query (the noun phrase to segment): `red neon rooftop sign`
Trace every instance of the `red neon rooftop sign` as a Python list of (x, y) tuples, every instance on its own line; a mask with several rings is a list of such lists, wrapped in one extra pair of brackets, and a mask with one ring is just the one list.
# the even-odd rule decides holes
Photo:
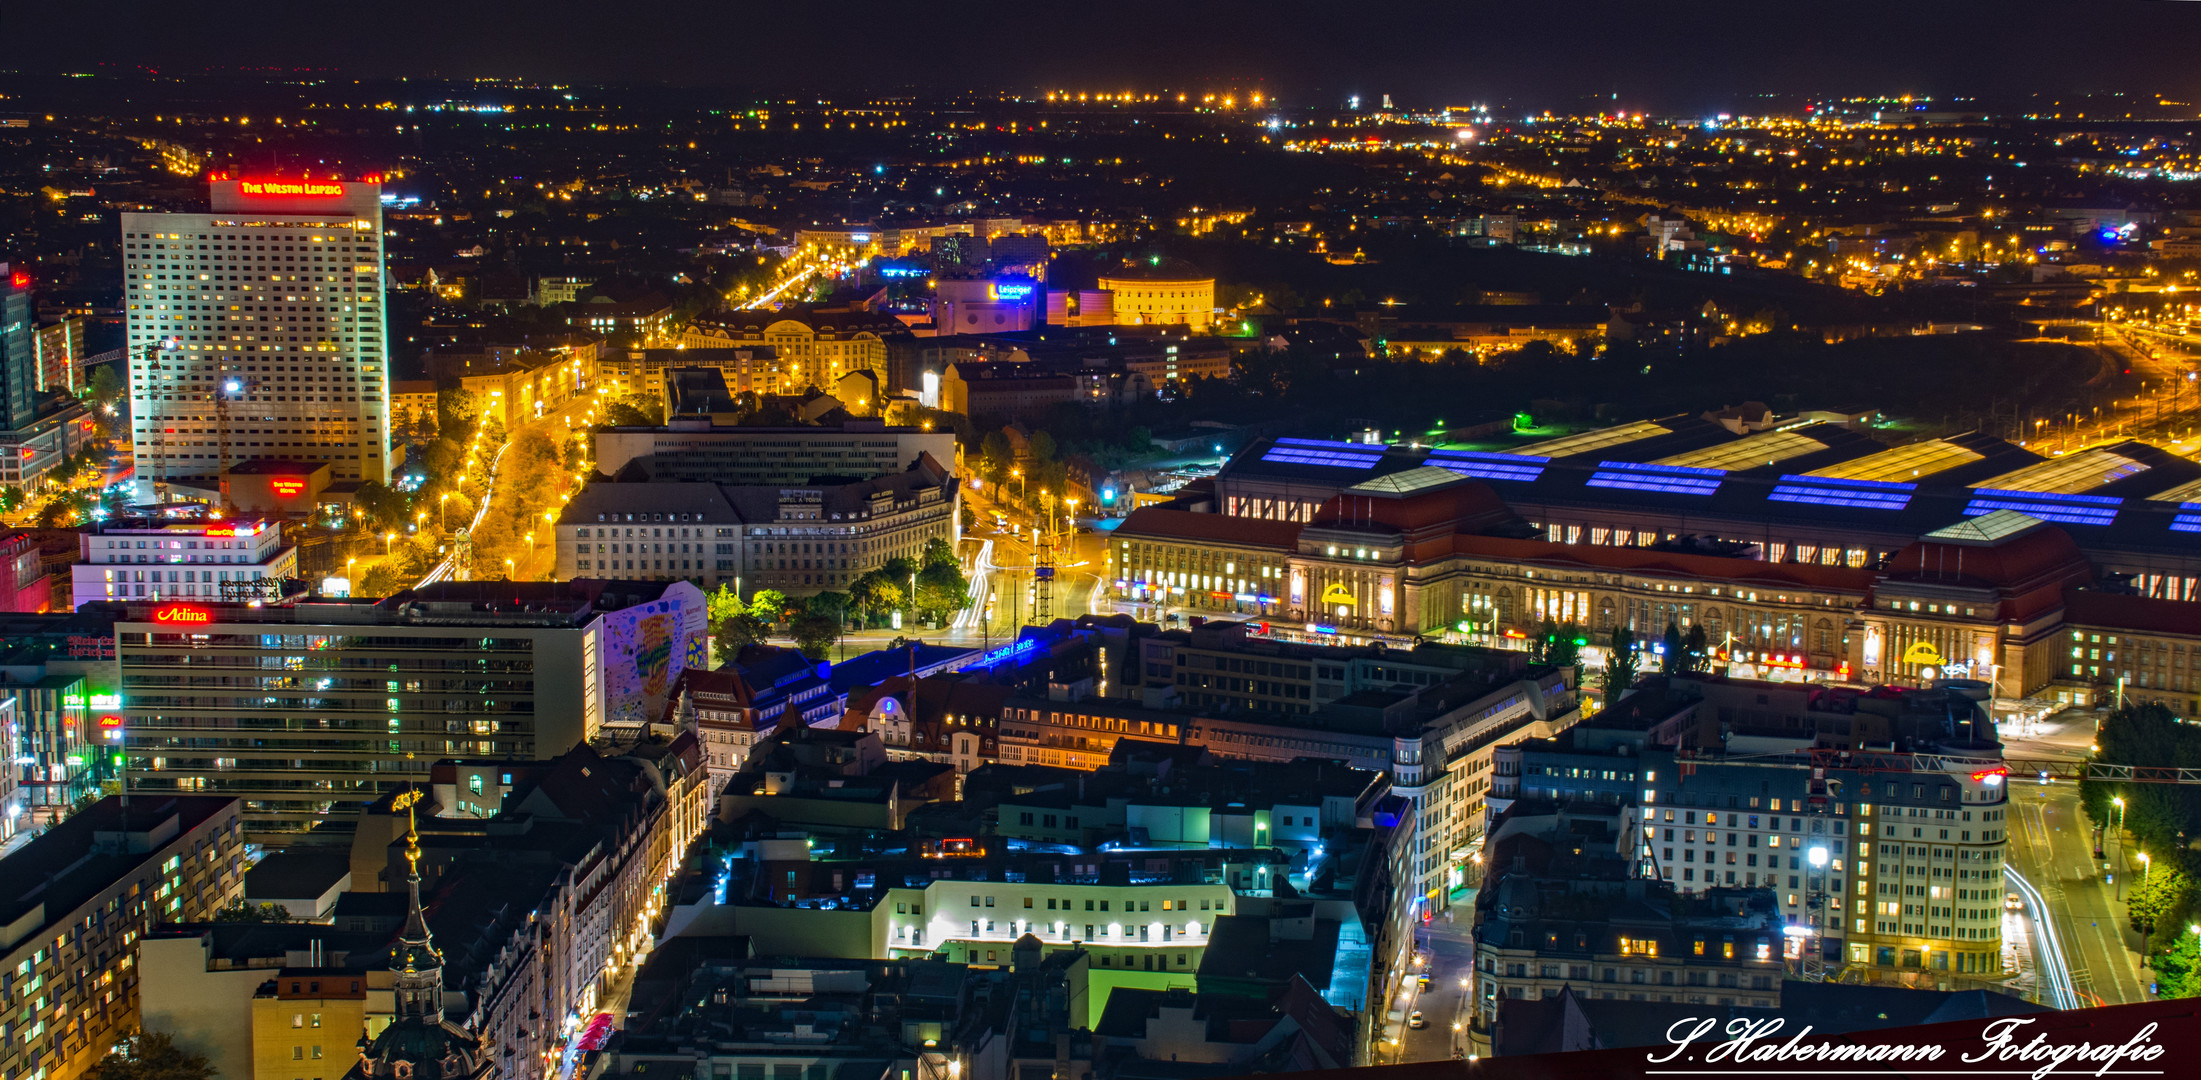
[(345, 193), (345, 186), (342, 182), (327, 181), (265, 179), (247, 179), (238, 181), (239, 194), (249, 196), (272, 197), (342, 197)]
[(155, 609), (153, 616), (157, 623), (208, 623), (212, 621), (210, 612), (205, 609), (179, 604), (175, 604)]

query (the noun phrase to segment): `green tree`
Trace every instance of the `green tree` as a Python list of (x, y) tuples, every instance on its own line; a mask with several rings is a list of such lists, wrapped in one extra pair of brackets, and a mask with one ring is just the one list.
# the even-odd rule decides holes
[(953, 545), (942, 537), (932, 537), (926, 544), (921, 556), (921, 568), (926, 569), (942, 566), (958, 566), (959, 562)]
[(664, 423), (662, 406), (656, 402), (646, 402), (630, 396), (613, 400), (605, 407), (601, 421), (605, 426), (657, 426)]
[(1693, 623), (1684, 638), (1684, 652), (1688, 658), (1690, 672), (1703, 672), (1708, 670), (1710, 654), (1707, 632), (1701, 623)]
[(2154, 955), (2151, 965), (2156, 975), (2160, 998), (2189, 998), (2201, 996), (2201, 924), (2188, 924), (2173, 935), (2166, 935), (2169, 939), (2165, 948)]
[(876, 572), (885, 580), (907, 588), (919, 566), (907, 556), (894, 556), (884, 561)]
[(1608, 657), (1604, 682), (1604, 700), (1608, 705), (1615, 700), (1633, 684), (1638, 664), (1634, 634), (1622, 624), (1612, 629), (1608, 644)]
[(92, 368), (88, 380), (89, 397), (95, 402), (103, 404), (112, 402), (120, 398), (126, 388), (122, 379), (115, 372), (112, 364), (100, 364)]
[(0, 514), (12, 514), (22, 506), (25, 500), (25, 495), (22, 489), (15, 485), (0, 485)]
[(214, 1072), (207, 1057), (176, 1046), (169, 1034), (158, 1032), (141, 1032), (127, 1037), (98, 1062), (92, 1074), (94, 1080), (212, 1080)]
[(2151, 934), (2154, 929), (2171, 918), (2186, 901), (2192, 887), (2192, 882), (2176, 863), (2177, 853), (2171, 852), (2153, 859), (2140, 880), (2128, 893), (2128, 918), (2136, 933)]
[[(2108, 828), (2120, 823), (2141, 850), (2161, 854), (2184, 848), (2184, 839), (2201, 831), (2201, 794), (2188, 785), (2118, 783), (2087, 778), (2080, 781), (2081, 804), (2091, 821)], [(2095, 740), (2100, 749), (2092, 760), (2104, 764), (2201, 768), (2201, 729), (2185, 723), (2160, 704), (2131, 702), (2115, 710), (2101, 722)], [(2121, 814), (2112, 806), (2112, 799), (2121, 797), (2125, 804)]]
[(89, 494), (81, 491), (69, 491), (53, 498), (40, 508), (35, 520), (41, 527), (50, 528), (84, 525), (92, 522), (93, 501)]
[(402, 565), (394, 560), (378, 560), (354, 585), (355, 595), (363, 597), (385, 597), (404, 590), (416, 579), (407, 576)]
[(771, 625), (752, 613), (744, 611), (730, 615), (714, 624), (711, 630), (712, 650), (718, 667), (723, 667), (732, 662), (743, 647), (766, 642)]
[(853, 605), (851, 594), (834, 591), (822, 591), (806, 599), (802, 605), (804, 612), (811, 614), (822, 615), (844, 623)]
[(724, 583), (706, 595), (708, 623), (714, 627), (722, 620), (735, 614), (746, 612), (747, 607), (729, 583)]
[(969, 583), (959, 566), (952, 562), (927, 565), (917, 574), (915, 605), (919, 610), (943, 622), (947, 616), (970, 606), (971, 600)]
[(1014, 465), (1014, 454), (1011, 446), (1003, 431), (995, 430), (986, 433), (980, 443), (980, 474), (988, 483), (998, 487), (1010, 478), (1010, 471)]
[(814, 660), (828, 659), (831, 647), (841, 634), (841, 621), (826, 614), (806, 612), (795, 617), (790, 624), (790, 632), (797, 646), (805, 655)]
[(863, 575), (851, 584), (850, 594), (855, 607), (869, 618), (882, 618), (888, 613), (900, 608), (906, 600), (902, 579), (894, 579), (875, 569)]
[(789, 608), (788, 598), (782, 592), (772, 589), (759, 589), (753, 594), (749, 609), (751, 615), (769, 624), (776, 624), (784, 618)]
[(1542, 635), (1545, 643), (1542, 662), (1551, 666), (1566, 668), (1579, 666), (1582, 647), (1587, 643), (1587, 637), (1579, 625), (1573, 623), (1559, 624), (1548, 621), (1544, 625)]
[(234, 903), (211, 914), (206, 921), (236, 923), (279, 923), (295, 921), (293, 916), (278, 904), (265, 902), (256, 904), (240, 899)]
[(1049, 432), (1042, 430), (1032, 433), (1029, 440), (1030, 450), (1035, 466), (1044, 466), (1055, 461), (1058, 450), (1056, 440)]
[(437, 424), (440, 438), (463, 442), (471, 437), (473, 424), (482, 411), (479, 395), (463, 389), (453, 388), (439, 391), (437, 397)]

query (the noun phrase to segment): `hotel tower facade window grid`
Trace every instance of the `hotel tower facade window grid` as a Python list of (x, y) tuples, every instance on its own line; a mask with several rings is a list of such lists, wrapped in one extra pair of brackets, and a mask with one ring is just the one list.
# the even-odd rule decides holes
[(290, 183), (213, 180), (211, 214), (129, 213), (122, 222), (133, 437), (140, 478), (154, 482), (214, 478), (221, 470), (225, 437), (217, 395), (227, 394), (227, 459), (230, 466), (256, 459), (329, 461), (333, 480), (389, 480), (387, 347), (382, 288), (384, 257), (378, 185), (343, 182)]

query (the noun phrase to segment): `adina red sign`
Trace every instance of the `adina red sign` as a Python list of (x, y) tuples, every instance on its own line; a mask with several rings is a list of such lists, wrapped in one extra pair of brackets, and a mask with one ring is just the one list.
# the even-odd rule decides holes
[(179, 604), (175, 604), (156, 609), (153, 614), (154, 620), (159, 623), (211, 623), (211, 613), (205, 609)]

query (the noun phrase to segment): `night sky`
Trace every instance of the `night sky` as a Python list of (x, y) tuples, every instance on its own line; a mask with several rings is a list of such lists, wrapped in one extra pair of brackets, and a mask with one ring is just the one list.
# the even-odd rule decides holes
[(1066, 87), (1092, 90), (1264, 86), (1294, 102), (1330, 104), (1347, 93), (1393, 94), (1402, 106), (1487, 101), (1544, 107), (1577, 105), (1586, 94), (1618, 95), (1615, 107), (1659, 110), (1748, 109), (1752, 94), (2019, 94), (2124, 90), (2201, 101), (2201, 3), (2188, 0), (1357, 0), (1093, 0), (1065, 3), (697, 0), (369, 0), (347, 3), (282, 0), (90, 0), (0, 4), (0, 39), (11, 43), (5, 63), (35, 70), (88, 69), (97, 64), (154, 64), (174, 72), (247, 65), (333, 67), (347, 76), (505, 76), (571, 82), (662, 82), (766, 91)]

